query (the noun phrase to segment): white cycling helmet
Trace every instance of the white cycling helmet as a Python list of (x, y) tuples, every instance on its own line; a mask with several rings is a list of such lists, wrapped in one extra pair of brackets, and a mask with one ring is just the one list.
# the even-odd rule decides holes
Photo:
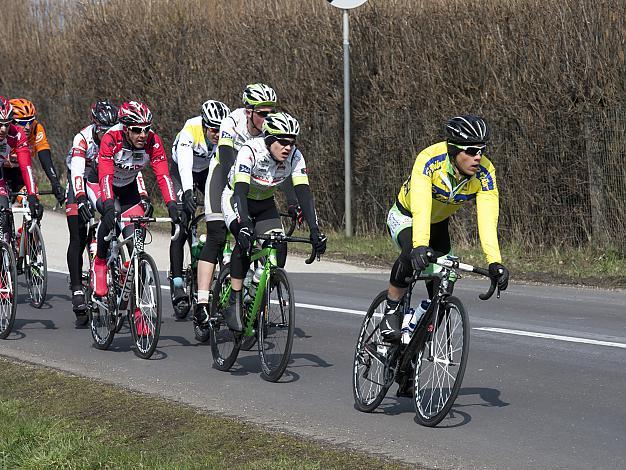
[(254, 84), (249, 84), (244, 90), (242, 98), (244, 104), (246, 108), (255, 108), (261, 106), (276, 106), (277, 100), (276, 92), (270, 86), (260, 83), (256, 83)]
[(300, 126), (297, 120), (286, 112), (278, 112), (276, 113), (271, 113), (265, 118), (262, 129), (266, 136), (268, 135), (275, 136), (291, 136), (295, 138), (300, 133)]
[(201, 110), (202, 122), (205, 127), (219, 128), (222, 120), (230, 114), (230, 109), (222, 102), (214, 100), (208, 100), (202, 104)]

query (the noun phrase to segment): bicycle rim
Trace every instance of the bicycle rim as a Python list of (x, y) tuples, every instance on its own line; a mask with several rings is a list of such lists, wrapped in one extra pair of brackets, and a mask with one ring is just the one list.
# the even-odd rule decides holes
[(155, 263), (151, 256), (146, 253), (139, 253), (138, 258), (139, 268), (134, 281), (139, 283), (139, 296), (131, 303), (135, 308), (131, 310), (130, 324), (134, 346), (134, 351), (137, 356), (148, 360), (156, 349), (160, 334), (161, 314), (161, 294), (159, 276)]
[(295, 325), (295, 305), (294, 296), (286, 272), (280, 268), (276, 268), (271, 271), (265, 291), (264, 298), (259, 314), (259, 325), (258, 332), (259, 352), (262, 369), (261, 376), (265, 381), (277, 382), (283, 374), (289, 361), (292, 347)]
[(187, 295), (185, 300), (180, 302), (177, 306), (173, 307), (174, 314), (177, 319), (182, 319), (186, 318), (190, 310), (191, 310), (194, 297), (194, 291), (193, 287), (194, 281), (194, 274), (192, 266), (192, 259), (190, 245), (190, 235), (188, 241), (183, 246), (183, 279), (185, 291)]
[(27, 237), (27, 256), (29, 261), (28, 266), (25, 266), (26, 277), (30, 299), (30, 304), (36, 308), (41, 308), (46, 299), (47, 289), (47, 261), (44, 241), (38, 224), (33, 221), (35, 225), (32, 233), (22, 235)]
[[(119, 333), (124, 323), (124, 319), (127, 317), (123, 313), (118, 311), (115, 317), (115, 334)], [(124, 250), (119, 250), (117, 259), (116, 268), (118, 273), (121, 272), (121, 267), (125, 264), (126, 256)]]
[(415, 383), (414, 400), (416, 411), (416, 421), (420, 424), (426, 426), (435, 426), (441, 422), (449, 412), (458, 394), (464, 374), (469, 352), (469, 338), (470, 330), (468, 316), (460, 300), (455, 297), (449, 297), (440, 306), (434, 317), (423, 345), (418, 350), (415, 372)]
[(225, 267), (220, 272), (219, 276), (212, 289), (211, 310), (212, 315), (216, 319), (210, 322), (210, 332), (211, 348), (214, 364), (217, 369), (222, 371), (226, 371), (230, 369), (234, 363), (238, 355), (241, 342), (241, 333), (234, 332), (228, 328), (224, 318), (224, 312), (228, 305), (228, 300), (230, 289), (230, 267)]
[(377, 408), (384, 398), (393, 381), (393, 372), (390, 366), (391, 360), (391, 349), (388, 343), (384, 342), (379, 329), (379, 325), (384, 315), (387, 292), (383, 290), (372, 302), (364, 318), (355, 348), (353, 367), (353, 393), (356, 409), (365, 412), (370, 412)]
[(17, 275), (16, 264), (12, 249), (5, 241), (0, 241), (0, 339), (5, 339), (11, 333), (15, 320), (17, 301), (17, 282), (16, 284)]

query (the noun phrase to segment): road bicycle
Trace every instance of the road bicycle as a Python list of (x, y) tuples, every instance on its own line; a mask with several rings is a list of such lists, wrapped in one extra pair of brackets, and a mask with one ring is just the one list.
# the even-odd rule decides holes
[[(171, 219), (166, 217), (158, 217), (133, 216), (120, 218), (122, 223), (130, 222), (133, 228), (132, 236), (119, 241), (114, 229), (104, 239), (111, 242), (107, 256), (107, 283), (109, 289), (105, 297), (100, 298), (94, 295), (91, 289), (88, 304), (88, 310), (90, 318), (90, 328), (95, 347), (102, 350), (108, 349), (125, 316), (128, 318), (135, 354), (144, 359), (149, 359), (156, 349), (160, 333), (162, 306), (159, 273), (154, 260), (144, 249), (144, 239), (149, 223), (171, 223)], [(123, 246), (129, 247), (131, 252), (127, 270), (123, 269), (126, 264), (123, 260)], [(180, 226), (176, 225), (173, 241), (179, 236)]]
[[(222, 371), (228, 371), (234, 363), (244, 341), (256, 335), (258, 342), (258, 348), (262, 371), (261, 376), (265, 381), (276, 382), (281, 378), (289, 361), (293, 340), (295, 324), (295, 304), (294, 295), (286, 271), (277, 266), (277, 246), (281, 243), (297, 242), (302, 243), (312, 243), (309, 239), (289, 236), (279, 232), (272, 232), (268, 234), (258, 234), (255, 238), (266, 242), (264, 247), (252, 249), (251, 261), (256, 268), (255, 275), (258, 279), (258, 283), (247, 289), (244, 284), (242, 312), (237, 312), (243, 318), (244, 329), (241, 333), (229, 329), (224, 318), (224, 313), (228, 307), (231, 292), (230, 265), (220, 271), (217, 280), (212, 288), (211, 307), (211, 318), (209, 322), (212, 355), (215, 367)], [(314, 249), (305, 263), (310, 265), (318, 255)]]
[[(36, 308), (41, 308), (46, 300), (47, 290), (47, 260), (44, 240), (40, 226), (40, 221), (33, 221), (28, 209), (27, 192), (11, 192), (11, 199), (17, 198), (17, 204), (22, 206), (14, 207), (12, 212), (7, 213), (10, 220), (10, 226), (12, 230), (12, 239), (16, 242), (15, 253), (18, 274), (24, 273), (29, 293), (30, 305)], [(14, 227), (13, 214), (22, 214), (22, 223), (16, 234)], [(55, 194), (51, 191), (40, 191), (38, 195), (46, 195)]]
[(416, 411), (416, 421), (422, 425), (432, 427), (440, 423), (449, 412), (458, 394), (466, 367), (469, 351), (470, 329), (468, 314), (460, 299), (451, 294), (461, 271), (475, 273), (491, 278), (491, 284), (487, 292), (478, 296), (482, 300), (490, 299), (497, 287), (497, 298), (500, 294), (496, 279), (490, 276), (488, 270), (462, 263), (454, 256), (448, 255), (432, 260), (442, 269), (432, 274), (416, 274), (406, 280), (411, 282), (401, 301), (400, 308), (405, 315), (410, 312), (412, 291), (418, 280), (434, 281), (434, 295), (427, 310), (418, 321), (408, 344), (390, 344), (383, 339), (379, 328), (385, 310), (387, 291), (381, 292), (374, 300), (365, 315), (355, 348), (353, 367), (353, 392), (356, 408), (364, 412), (371, 412), (377, 408), (394, 382), (399, 383), (398, 396), (412, 395)]

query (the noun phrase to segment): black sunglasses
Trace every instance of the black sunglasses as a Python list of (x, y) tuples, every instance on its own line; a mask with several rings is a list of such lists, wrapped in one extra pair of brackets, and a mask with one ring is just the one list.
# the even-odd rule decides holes
[(295, 139), (294, 139), (279, 138), (275, 140), (282, 146), (285, 147), (295, 145)]
[(132, 127), (128, 127), (129, 131), (135, 134), (140, 134), (144, 131), (146, 135), (150, 132), (151, 128), (151, 126), (137, 127), (139, 126), (134, 126)]
[(265, 118), (270, 114), (274, 112), (273, 110), (267, 111), (255, 111), (257, 110), (253, 111), (258, 115), (263, 118)]
[(11, 125), (12, 121), (7, 121), (5, 122), (0, 122), (0, 127), (7, 127), (7, 128)]

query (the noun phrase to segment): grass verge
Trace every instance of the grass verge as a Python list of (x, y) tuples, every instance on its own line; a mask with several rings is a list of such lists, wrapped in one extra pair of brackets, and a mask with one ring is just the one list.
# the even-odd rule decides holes
[(211, 468), (278, 469), (364, 468), (398, 469), (415, 467), (344, 449), (275, 431), (264, 430), (259, 426), (226, 418), (212, 416), (192, 408), (152, 396), (132, 392), (54, 370), (0, 358), (0, 468)]

